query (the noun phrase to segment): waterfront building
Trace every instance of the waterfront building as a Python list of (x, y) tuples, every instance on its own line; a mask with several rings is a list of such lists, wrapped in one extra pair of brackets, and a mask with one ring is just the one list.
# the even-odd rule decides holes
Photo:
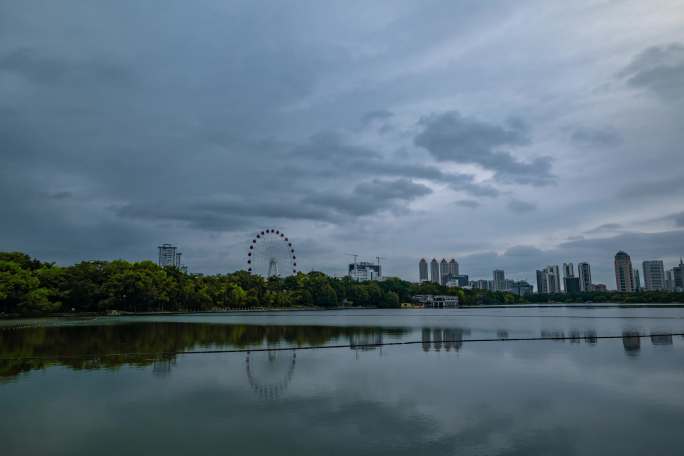
[(413, 301), (425, 307), (436, 308), (450, 308), (457, 307), (459, 303), (458, 296), (438, 295), (413, 295)]
[(440, 273), (439, 264), (435, 258), (433, 258), (430, 263), (430, 281), (434, 283), (440, 283)]
[(577, 277), (566, 277), (562, 280), (564, 280), (564, 288), (566, 293), (575, 294), (581, 292), (580, 285), (580, 279)]
[(635, 291), (639, 292), (640, 290), (641, 292), (641, 284), (640, 273), (638, 269), (634, 269), (634, 281)]
[(619, 251), (615, 256), (614, 262), (617, 292), (633, 292), (636, 290), (634, 278), (634, 273), (630, 256), (625, 251)]
[(668, 291), (675, 291), (674, 275), (673, 270), (667, 270), (669, 271), (665, 271), (665, 289)]
[(664, 262), (661, 260), (642, 261), (642, 267), (644, 282), (644, 288), (648, 291), (658, 291), (666, 289), (665, 280)]
[(674, 289), (676, 291), (684, 291), (684, 262), (680, 257), (680, 264), (672, 269), (673, 273)]
[(360, 282), (378, 280), (382, 280), (381, 267), (379, 263), (363, 262), (351, 263), (349, 265), (349, 276), (355, 281)]
[(447, 280), (446, 287), (465, 287), (469, 285), (469, 279), (468, 275), (453, 275), (449, 274)]
[(429, 281), (428, 268), (428, 264), (425, 258), (421, 258), (419, 262), (419, 281), (421, 282), (425, 282)]
[(580, 292), (587, 292), (592, 291), (591, 269), (589, 264), (585, 262), (580, 262), (582, 263), (578, 263), (578, 273), (580, 284)]
[(448, 266), (448, 262), (443, 258), (440, 263), (440, 282), (439, 282), (442, 286), (446, 286), (446, 283), (448, 279), (448, 273), (449, 275)]
[(506, 289), (505, 284), (505, 272), (502, 270), (494, 270), (493, 273), (493, 291), (503, 291)]
[(548, 293), (548, 289), (545, 275), (543, 270), (536, 270), (537, 293), (542, 294), (546, 294)]

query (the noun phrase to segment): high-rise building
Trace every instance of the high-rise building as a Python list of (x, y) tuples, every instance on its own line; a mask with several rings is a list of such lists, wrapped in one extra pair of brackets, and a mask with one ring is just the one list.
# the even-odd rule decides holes
[(430, 281), (434, 283), (440, 283), (440, 271), (439, 264), (435, 258), (433, 258), (430, 263)]
[(666, 290), (664, 265), (663, 261), (659, 260), (642, 261), (642, 267), (644, 282), (644, 288), (648, 291)]
[(640, 273), (638, 269), (634, 269), (634, 283), (635, 291), (637, 292), (641, 291), (641, 284)]
[(566, 293), (575, 294), (580, 292), (580, 279), (576, 277), (566, 277), (563, 279), (564, 283), (564, 288)]
[(509, 291), (520, 296), (525, 296), (533, 294), (533, 286), (528, 283), (529, 282), (523, 281), (514, 281)]
[(425, 258), (421, 258), (419, 262), (419, 281), (421, 282), (425, 282), (429, 281), (428, 270), (428, 264)]
[(166, 243), (158, 246), (158, 262), (159, 266), (164, 267), (170, 266), (177, 267), (181, 267), (181, 253), (177, 251), (177, 247), (171, 244)]
[(448, 262), (443, 258), (440, 262), (440, 284), (445, 287), (447, 280), (448, 282)]
[(665, 272), (665, 289), (668, 291), (675, 291), (675, 287), (674, 276), (673, 270), (669, 270)]
[(503, 270), (494, 270), (493, 273), (493, 291), (504, 291), (506, 288), (505, 278), (505, 274)]
[(573, 263), (563, 263), (563, 277), (565, 278), (574, 277), (574, 267)]
[(453, 258), (449, 260), (447, 272), (451, 276), (458, 276), (459, 274), (459, 266), (458, 262), (454, 259)]
[(589, 264), (585, 262), (580, 262), (582, 263), (578, 263), (578, 274), (580, 282), (580, 292), (588, 292), (592, 291), (591, 269)]
[(672, 269), (673, 274), (674, 288), (675, 291), (684, 291), (684, 262), (680, 257), (680, 264)]
[(615, 256), (614, 263), (615, 267), (616, 285), (618, 292), (634, 292), (636, 289), (634, 279), (634, 274), (630, 257), (625, 251), (619, 251)]
[(548, 290), (546, 278), (545, 274), (543, 270), (536, 270), (537, 292), (537, 293), (542, 294), (547, 294)]

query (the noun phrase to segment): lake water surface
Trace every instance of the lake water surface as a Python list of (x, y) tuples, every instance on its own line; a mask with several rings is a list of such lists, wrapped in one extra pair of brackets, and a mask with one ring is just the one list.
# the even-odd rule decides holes
[[(319, 455), (658, 455), (680, 454), (684, 445), (684, 323), (684, 308), (547, 307), (428, 310), (365, 310), (216, 314), (0, 321), (0, 455), (180, 454)], [(562, 337), (562, 340), (515, 340)]]

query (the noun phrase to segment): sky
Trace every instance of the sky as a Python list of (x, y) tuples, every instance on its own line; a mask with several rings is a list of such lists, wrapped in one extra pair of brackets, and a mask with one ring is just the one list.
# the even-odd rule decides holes
[(295, 244), (300, 269), (343, 275), (353, 252), (366, 261), (381, 256), (385, 274), (417, 281), (419, 258), (456, 258), (472, 279), (491, 278), (493, 269), (505, 269), (508, 278), (535, 280), (535, 270), (554, 263), (589, 261), (595, 282), (614, 288), (613, 255), (625, 249), (639, 267), (642, 260), (661, 259), (672, 268), (684, 251), (684, 0), (535, 1), (328, 1), (120, 0), (115, 2), (0, 0), (0, 250), (19, 250), (58, 264), (97, 259), (155, 260), (159, 243), (177, 244), (191, 272), (225, 273), (246, 267), (248, 244), (256, 232), (270, 227), (284, 231)]

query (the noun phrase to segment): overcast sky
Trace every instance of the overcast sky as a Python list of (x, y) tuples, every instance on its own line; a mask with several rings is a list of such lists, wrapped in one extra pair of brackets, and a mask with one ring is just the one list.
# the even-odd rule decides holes
[(227, 272), (244, 267), (248, 241), (256, 230), (273, 227), (284, 230), (294, 241), (302, 269), (342, 274), (352, 252), (366, 259), (383, 256), (385, 274), (416, 280), (419, 257), (455, 257), (471, 278), (491, 278), (491, 270), (502, 267), (511, 278), (534, 280), (534, 270), (553, 263), (589, 261), (596, 281), (615, 287), (612, 265), (614, 252), (625, 249), (635, 262), (662, 258), (670, 268), (684, 252), (684, 0), (534, 1), (223, 1), (0, 1), (0, 250), (20, 250), (63, 265), (85, 259), (155, 259), (159, 242), (177, 243), (191, 272)]

